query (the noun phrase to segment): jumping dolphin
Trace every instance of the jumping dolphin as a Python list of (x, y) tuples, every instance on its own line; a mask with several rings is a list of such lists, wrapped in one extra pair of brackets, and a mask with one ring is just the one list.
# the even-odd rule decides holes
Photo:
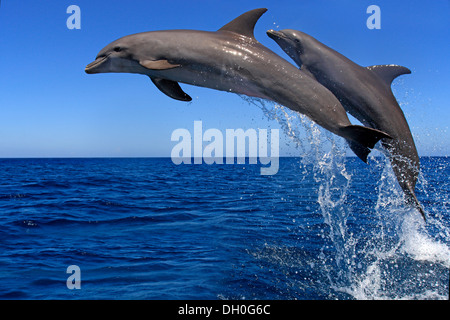
[(156, 86), (169, 97), (183, 101), (192, 100), (181, 88), (178, 82), (256, 97), (273, 101), (304, 114), (319, 125), (332, 132), (363, 148), (372, 148), (381, 138), (390, 138), (387, 134), (375, 129), (351, 124), (343, 107), (331, 92), (315, 80), (306, 75), (296, 67), (261, 44), (255, 39), (253, 31), (257, 20), (268, 10), (263, 8), (253, 10), (243, 14), (215, 32), (191, 30), (172, 30), (147, 32), (126, 36), (113, 42), (100, 51), (95, 60), (84, 69), (88, 74), (113, 72), (132, 73), (148, 75)]
[(279, 44), (283, 50), (294, 60), (301, 69), (330, 90), (341, 102), (346, 110), (365, 125), (385, 132), (394, 139), (383, 139), (382, 144), (388, 152), (393, 170), (404, 193), (407, 204), (415, 206), (425, 219), (425, 214), (423, 209), (416, 197), (414, 191), (420, 168), (419, 158), (411, 132), (405, 117), (391, 90), (391, 83), (398, 76), (411, 73), (409, 69), (396, 65), (378, 65), (365, 68), (359, 65), (305, 33), (295, 30), (288, 29), (279, 31), (270, 30), (266, 33)]

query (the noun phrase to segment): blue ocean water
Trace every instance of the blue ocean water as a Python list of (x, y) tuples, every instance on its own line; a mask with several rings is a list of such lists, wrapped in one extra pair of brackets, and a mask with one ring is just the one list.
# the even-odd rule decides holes
[[(0, 298), (5, 299), (449, 299), (450, 224), (450, 158), (423, 157), (418, 196), (426, 209), (428, 220), (425, 225), (419, 213), (403, 206), (399, 189), (386, 159), (382, 157), (371, 157), (368, 166), (356, 158), (347, 157), (340, 147), (334, 147), (322, 156), (281, 158), (278, 175), (261, 176), (259, 165), (174, 165), (170, 158), (60, 159), (0, 159)], [(79, 265), (81, 289), (69, 290), (66, 284), (69, 265)]]

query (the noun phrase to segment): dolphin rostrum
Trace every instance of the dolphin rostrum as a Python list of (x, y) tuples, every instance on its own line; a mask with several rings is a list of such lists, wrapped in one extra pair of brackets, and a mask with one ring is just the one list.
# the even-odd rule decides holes
[(86, 66), (85, 72), (89, 74), (115, 72), (143, 74), (149, 76), (158, 89), (170, 97), (182, 101), (192, 100), (181, 88), (178, 82), (270, 100), (290, 108), (305, 115), (322, 127), (346, 139), (351, 143), (364, 148), (372, 148), (381, 138), (390, 138), (387, 134), (375, 129), (351, 124), (343, 107), (334, 95), (317, 81), (306, 75), (296, 67), (261, 44), (255, 38), (253, 32), (256, 22), (267, 9), (255, 9), (241, 15), (215, 32), (188, 30), (172, 30), (147, 32), (126, 36), (111, 43), (101, 50), (95, 61)]
[[(383, 139), (382, 144), (388, 152), (393, 170), (404, 193), (407, 204), (416, 207), (425, 219), (425, 213), (416, 196), (414, 191), (420, 168), (419, 158), (413, 138), (405, 116), (391, 90), (391, 83), (398, 76), (411, 73), (409, 69), (396, 65), (378, 65), (365, 68), (357, 64), (310, 36), (300, 31), (289, 29), (278, 31), (270, 30), (266, 33), (279, 44), (283, 50), (292, 58), (301, 69), (330, 90), (339, 99), (346, 110), (365, 125), (386, 132), (393, 139)], [(353, 150), (357, 153), (359, 146), (354, 146)]]

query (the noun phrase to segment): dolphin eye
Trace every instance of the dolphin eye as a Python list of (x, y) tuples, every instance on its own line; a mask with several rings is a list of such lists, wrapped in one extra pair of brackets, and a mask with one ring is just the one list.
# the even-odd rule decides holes
[(122, 48), (120, 47), (114, 47), (113, 51), (114, 50), (116, 52), (121, 52), (122, 50)]
[(300, 40), (299, 39), (295, 39), (296, 44), (297, 43), (300, 43)]

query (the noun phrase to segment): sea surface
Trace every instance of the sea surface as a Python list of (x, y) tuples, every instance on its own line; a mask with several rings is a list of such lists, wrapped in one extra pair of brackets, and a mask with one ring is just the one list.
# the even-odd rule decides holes
[(214, 164), (174, 164), (171, 158), (110, 158), (0, 159), (0, 299), (121, 299), (214, 300), (241, 299), (302, 300), (449, 299), (450, 239), (450, 157), (422, 157), (416, 193), (427, 214), (426, 224), (418, 211), (404, 206), (403, 195), (384, 150), (377, 145), (366, 164), (355, 157), (349, 157), (348, 148), (343, 139), (325, 131), (303, 116), (288, 109), (255, 99), (245, 100), (260, 108), (267, 119), (277, 121), (283, 133), (295, 147), (295, 157), (280, 157), (278, 174), (261, 176), (261, 164)]
[[(332, 299), (449, 299), (450, 219), (450, 158), (421, 157), (422, 171), (417, 193), (427, 213), (428, 221), (424, 223), (419, 213), (404, 206), (401, 193), (385, 157), (371, 157), (368, 165), (353, 157), (347, 157), (341, 147), (334, 147), (319, 159), (315, 156), (281, 158), (278, 175), (260, 176), (260, 165), (245, 164), (223, 165), (175, 165), (170, 158), (20, 159), (0, 159), (0, 299)], [(69, 289), (67, 267), (79, 266), (80, 289)]]

